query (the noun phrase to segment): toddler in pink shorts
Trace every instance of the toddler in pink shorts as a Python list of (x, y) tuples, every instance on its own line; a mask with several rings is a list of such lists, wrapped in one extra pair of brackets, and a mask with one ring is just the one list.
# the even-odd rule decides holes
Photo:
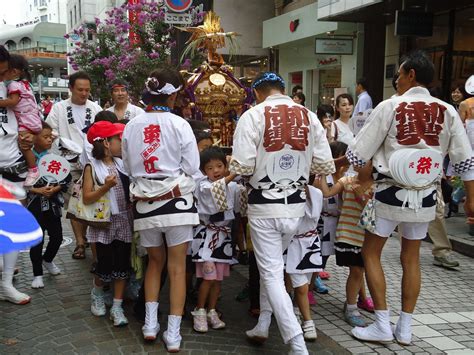
[[(29, 134), (35, 135), (41, 132), (42, 128), (42, 121), (39, 109), (29, 81), (31, 77), (28, 71), (28, 62), (23, 56), (14, 54), (10, 56), (9, 69), (5, 75), (5, 82), (7, 86), (8, 98), (0, 100), (0, 107), (7, 107), (12, 109), (18, 122), (18, 132), (20, 136), (25, 136)], [(33, 186), (39, 177), (39, 172), (36, 163), (36, 159), (33, 151), (31, 149), (27, 150), (22, 150), (28, 169), (28, 173), (25, 182), (25, 186)]]

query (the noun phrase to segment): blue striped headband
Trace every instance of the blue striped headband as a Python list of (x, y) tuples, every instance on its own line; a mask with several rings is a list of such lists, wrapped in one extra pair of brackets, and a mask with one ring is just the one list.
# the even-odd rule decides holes
[(279, 82), (282, 84), (283, 88), (285, 87), (285, 83), (283, 79), (278, 75), (275, 73), (271, 72), (267, 72), (263, 74), (263, 77), (256, 81), (252, 84), (252, 88), (255, 89), (261, 84), (265, 82)]

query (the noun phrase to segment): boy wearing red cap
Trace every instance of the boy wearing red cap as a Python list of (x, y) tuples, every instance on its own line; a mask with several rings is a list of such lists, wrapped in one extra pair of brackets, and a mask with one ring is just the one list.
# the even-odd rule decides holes
[[(104, 316), (106, 311), (102, 286), (104, 282), (114, 282), (114, 296), (113, 305), (110, 311), (110, 318), (116, 327), (127, 325), (128, 321), (124, 314), (122, 306), (123, 296), (130, 270), (130, 249), (132, 237), (132, 217), (129, 202), (128, 188), (129, 184), (128, 177), (123, 172), (123, 167), (121, 159), (116, 157), (121, 156), (121, 138), (124, 128), (123, 124), (102, 121), (93, 124), (87, 132), (87, 140), (93, 145), (91, 162), (85, 166), (83, 176), (83, 203), (87, 205), (97, 203), (103, 199), (110, 201), (110, 209), (111, 213), (110, 224), (107, 228), (88, 227), (87, 240), (91, 243), (96, 243), (97, 259), (97, 265), (91, 293), (91, 312), (96, 316)], [(100, 188), (95, 188), (96, 183)]]

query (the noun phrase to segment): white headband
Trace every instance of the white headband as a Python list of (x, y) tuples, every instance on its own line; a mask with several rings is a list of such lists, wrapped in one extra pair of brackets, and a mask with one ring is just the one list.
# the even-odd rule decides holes
[(164, 94), (166, 95), (170, 95), (181, 90), (182, 86), (181, 85), (177, 88), (172, 85), (173, 84), (167, 83), (162, 87), (162, 88), (155, 91), (155, 90), (150, 89), (149, 84), (153, 83), (155, 87), (159, 87), (159, 82), (156, 78), (152, 77), (148, 77), (145, 83), (145, 85), (147, 90), (150, 94), (155, 95), (160, 95)]

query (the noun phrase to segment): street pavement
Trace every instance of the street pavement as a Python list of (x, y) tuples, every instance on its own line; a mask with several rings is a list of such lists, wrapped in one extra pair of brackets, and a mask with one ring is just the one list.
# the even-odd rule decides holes
[[(0, 301), (0, 354), (129, 354), (134, 353), (165, 354), (163, 342), (144, 343), (141, 331), (142, 324), (133, 317), (132, 302), (125, 303), (125, 312), (130, 322), (129, 326), (122, 328), (115, 328), (107, 317), (97, 318), (90, 313), (90, 294), (92, 283), (92, 275), (89, 271), (91, 263), (91, 254), (88, 248), (86, 260), (72, 260), (71, 255), (74, 245), (68, 221), (64, 222), (65, 231), (65, 240), (55, 261), (62, 271), (61, 275), (51, 276), (45, 272), (44, 280), (45, 288), (38, 290), (31, 289), (32, 270), (28, 252), (20, 253), (18, 267), (22, 270), (15, 280), (18, 289), (32, 296), (32, 301), (29, 305), (19, 306)], [(250, 329), (256, 324), (256, 320), (247, 314), (248, 304), (236, 302), (234, 298), (245, 285), (247, 281), (243, 273), (235, 270), (228, 279), (224, 280), (222, 294), (218, 307), (224, 314), (223, 320), (228, 324), (224, 330), (211, 330), (205, 335), (195, 333), (192, 329), (192, 320), (188, 313), (182, 324), (182, 354), (280, 354), (289, 352), (289, 347), (284, 345), (278, 331), (275, 320), (272, 325), (269, 339), (262, 347), (255, 347), (246, 341), (244, 331)], [(307, 343), (311, 353), (326, 354), (344, 354), (349, 353), (329, 337), (321, 333), (316, 343)], [(166, 315), (168, 311), (168, 289), (166, 285), (160, 305), (160, 323), (162, 328), (166, 329)], [(237, 267), (245, 272), (245, 267)]]
[[(33, 299), (29, 305), (17, 306), (4, 302), (0, 302), (0, 354), (125, 354), (136, 353), (165, 354), (162, 342), (144, 344), (141, 334), (141, 323), (134, 319), (130, 301), (124, 307), (131, 324), (123, 328), (114, 328), (108, 318), (96, 318), (90, 312), (90, 293), (92, 276), (89, 272), (91, 257), (89, 249), (86, 260), (71, 260), (73, 245), (69, 224), (65, 222), (65, 240), (55, 261), (62, 271), (61, 275), (55, 277), (45, 274), (45, 288), (41, 290), (31, 290), (31, 266), (28, 253), (21, 253), (18, 264), (21, 270), (16, 280), (16, 285), (21, 291), (29, 293)], [(423, 242), (421, 262), (423, 284), (414, 318), (414, 338), (411, 346), (401, 346), (394, 342), (386, 345), (359, 342), (350, 336), (350, 326), (345, 323), (342, 311), (347, 270), (336, 266), (334, 257), (329, 258), (328, 267), (331, 277), (325, 284), (331, 289), (328, 295), (315, 295), (319, 303), (312, 308), (318, 334), (318, 341), (308, 344), (309, 352), (320, 354), (344, 354), (353, 353), (376, 354), (474, 354), (474, 259), (455, 253), (461, 264), (458, 270), (450, 271), (432, 265), (431, 244)], [(234, 266), (230, 277), (224, 281), (222, 296), (219, 305), (227, 325), (226, 329), (218, 331), (211, 330), (205, 335), (194, 333), (189, 315), (183, 321), (182, 330), (183, 340), (181, 354), (285, 354), (290, 349), (283, 344), (274, 320), (269, 339), (262, 347), (256, 347), (246, 342), (243, 331), (253, 327), (256, 321), (247, 314), (248, 303), (238, 303), (234, 298), (247, 281), (247, 266)], [(388, 242), (383, 255), (383, 259), (387, 280), (388, 297), (394, 323), (400, 311), (401, 266), (399, 260), (399, 241), (394, 236)], [(167, 288), (163, 294), (160, 308), (163, 314), (167, 314)], [(160, 324), (165, 328), (166, 316), (161, 316)], [(366, 317), (372, 319), (371, 313), (363, 312)]]

